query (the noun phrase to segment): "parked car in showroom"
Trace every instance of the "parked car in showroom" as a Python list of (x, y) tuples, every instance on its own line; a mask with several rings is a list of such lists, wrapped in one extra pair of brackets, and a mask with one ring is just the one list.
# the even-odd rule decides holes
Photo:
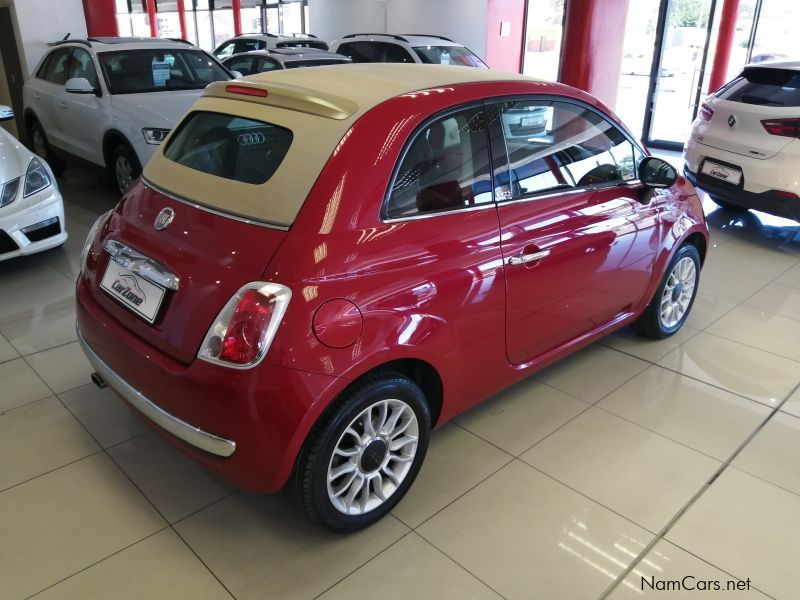
[(746, 66), (739, 76), (706, 99), (701, 108), (684, 151), (685, 175), (722, 207), (732, 211), (753, 209), (800, 221), (800, 178), (797, 173), (800, 157), (800, 62), (773, 62)]
[[(192, 458), (242, 487), (263, 492), (277, 491), (291, 481), (301, 506), (314, 521), (336, 531), (356, 530), (385, 516), (408, 490), (425, 456), (431, 429), (493, 394), (620, 327), (633, 323), (646, 337), (663, 338), (679, 330), (691, 309), (709, 237), (695, 189), (666, 162), (650, 156), (611, 113), (588, 94), (566, 86), (488, 70), (443, 66), (361, 64), (325, 69), (293, 69), (210, 85), (146, 167), (143, 175), (114, 210), (98, 218), (88, 237), (77, 287), (78, 338), (97, 374)], [(507, 137), (506, 118), (516, 119), (527, 104), (547, 110), (547, 136)]]
[(241, 34), (227, 40), (218, 46), (212, 53), (221, 60), (240, 53), (258, 50), (268, 50), (288, 48), (296, 48), (315, 49), (325, 51), (329, 49), (328, 43), (311, 34), (285, 34), (279, 35), (268, 33), (262, 34)]
[(91, 38), (87, 40), (68, 40), (57, 43), (43, 58), (23, 87), (24, 112), (23, 120), (35, 152), (46, 159), (57, 172), (64, 166), (61, 154), (71, 155), (107, 168), (121, 193), (125, 191), (178, 120), (200, 95), (202, 89), (211, 82), (233, 79), (233, 75), (208, 53), (188, 43), (154, 38)]
[(483, 68), (489, 68), (477, 55), (463, 45), (443, 36), (432, 35), (402, 34), (360, 33), (347, 35), (331, 44), (330, 51), (350, 57), (356, 63), (371, 62), (434, 64), (456, 65)]
[(235, 71), (245, 76), (268, 71), (315, 66), (326, 66), (338, 64), (347, 64), (352, 62), (351, 58), (341, 55), (324, 51), (299, 48), (286, 48), (282, 49), (254, 51), (237, 54), (223, 60), (222, 64), (231, 71)]
[[(46, 162), (29, 151), (23, 144), (0, 126), (0, 261), (49, 249), (62, 245), (68, 236), (65, 226), (63, 202), (52, 172)], [(15, 117), (9, 106), (0, 106), (0, 121), (10, 121)]]

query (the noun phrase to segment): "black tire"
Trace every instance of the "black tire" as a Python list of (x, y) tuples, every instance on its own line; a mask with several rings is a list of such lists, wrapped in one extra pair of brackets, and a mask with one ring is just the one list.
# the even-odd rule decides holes
[[(698, 290), (700, 275), (700, 254), (694, 245), (686, 243), (677, 251), (671, 260), (651, 302), (637, 321), (633, 324), (633, 328), (643, 336), (654, 339), (664, 339), (676, 333), (682, 326), (689, 315)], [(694, 264), (694, 284), (688, 304), (679, 320), (672, 324), (665, 324), (662, 318), (661, 306), (664, 293), (674, 269), (683, 258), (690, 258)]]
[(733, 213), (742, 213), (747, 212), (749, 208), (731, 203), (714, 196), (709, 195), (709, 196), (713, 202), (723, 209)]
[(37, 119), (32, 118), (28, 127), (28, 135), (34, 152), (44, 158), (50, 167), (54, 175), (59, 176), (63, 174), (65, 168), (65, 164), (64, 160), (57, 156), (52, 149), (45, 133), (41, 125)]
[(120, 195), (124, 195), (130, 185), (141, 175), (142, 167), (135, 153), (126, 144), (120, 143), (114, 147), (109, 155), (109, 161), (108, 168), (114, 184), (120, 193)]
[[(430, 411), (422, 391), (414, 382), (399, 373), (387, 372), (367, 377), (345, 392), (334, 408), (322, 416), (310, 434), (297, 460), (294, 476), (294, 499), (312, 521), (334, 532), (352, 532), (373, 524), (390, 512), (408, 490), (418, 473), (426, 453), (431, 426)], [(412, 410), (418, 430), (416, 451), (408, 463), (409, 467), (398, 484), (380, 504), (359, 514), (348, 514), (335, 505), (328, 490), (328, 472), (334, 460), (358, 463), (358, 473), (363, 473), (362, 465), (366, 464), (365, 453), (349, 459), (334, 457), (334, 450), (347, 438), (345, 432), (353, 423), (369, 407), (383, 401), (399, 402), (408, 405), (400, 412), (406, 419), (408, 407)], [(388, 454), (389, 446), (383, 458), (375, 462), (393, 470), (395, 466)], [(372, 483), (367, 483), (367, 490), (372, 502), (381, 502), (372, 492)], [(371, 473), (384, 473), (384, 467), (376, 467)], [(388, 485), (395, 485), (386, 477)], [(402, 470), (402, 462), (397, 465)]]

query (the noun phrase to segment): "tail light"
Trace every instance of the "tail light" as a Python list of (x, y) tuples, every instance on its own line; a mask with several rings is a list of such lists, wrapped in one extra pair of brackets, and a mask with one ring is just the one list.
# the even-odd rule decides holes
[(709, 106), (707, 102), (702, 102), (699, 112), (699, 116), (706, 121), (710, 121), (714, 114), (714, 110)]
[(228, 302), (219, 314), (209, 330), (198, 353), (198, 358), (210, 362), (234, 368), (246, 369), (257, 365), (266, 354), (282, 320), (291, 297), (291, 290), (279, 284), (260, 282), (253, 282), (242, 287)]
[(772, 135), (794, 138), (800, 138), (800, 118), (787, 118), (785, 119), (778, 119), (762, 120), (761, 122), (766, 131)]

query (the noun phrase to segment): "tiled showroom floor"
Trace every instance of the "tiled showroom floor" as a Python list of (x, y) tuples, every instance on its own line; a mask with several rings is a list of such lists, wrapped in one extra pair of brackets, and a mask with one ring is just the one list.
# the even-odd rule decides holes
[[(627, 329), (475, 408), (436, 432), (420, 477), (393, 515), (358, 535), (336, 537), (315, 528), (290, 509), (285, 495), (260, 496), (231, 489), (182, 457), (110, 392), (89, 384), (90, 369), (74, 338), (73, 286), (81, 245), (95, 216), (115, 204), (114, 195), (90, 173), (71, 168), (61, 185), (66, 199), (70, 239), (63, 249), (0, 264), (0, 598), (309, 598), (541, 598), (550, 599), (683, 597), (679, 592), (642, 592), (641, 579), (749, 580), (752, 590), (713, 594), (713, 598), (800, 598), (800, 390), (800, 226), (750, 215), (732, 223), (721, 210), (710, 214), (713, 241), (692, 315), (679, 335), (661, 342), (640, 340)], [(695, 590), (686, 597), (707, 597)]]

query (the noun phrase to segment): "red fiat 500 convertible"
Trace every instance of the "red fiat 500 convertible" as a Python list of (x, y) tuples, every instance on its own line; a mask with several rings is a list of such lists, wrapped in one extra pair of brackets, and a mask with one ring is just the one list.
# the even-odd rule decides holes
[(113, 211), (99, 218), (88, 238), (77, 289), (79, 338), (99, 377), (160, 428), (180, 448), (209, 469), (248, 489), (270, 492), (292, 481), (301, 504), (315, 521), (340, 532), (367, 526), (389, 512), (411, 485), (424, 458), (431, 429), (478, 402), (598, 338), (629, 323), (649, 337), (666, 337), (682, 327), (694, 299), (709, 236), (696, 192), (670, 165), (649, 155), (614, 116), (591, 96), (568, 87), (490, 71), (446, 66), (356, 65), (284, 72), (210, 85)]

